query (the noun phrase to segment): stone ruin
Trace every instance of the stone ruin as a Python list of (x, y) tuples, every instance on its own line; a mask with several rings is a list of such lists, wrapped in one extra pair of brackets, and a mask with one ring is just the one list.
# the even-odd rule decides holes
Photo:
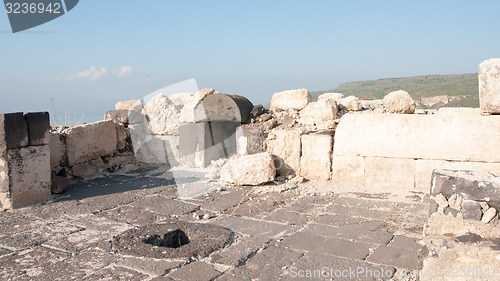
[(314, 103), (307, 89), (288, 90), (274, 94), (269, 109), (260, 105), (255, 106), (245, 97), (219, 93), (212, 89), (204, 89), (194, 93), (179, 93), (169, 97), (160, 94), (146, 101), (134, 100), (116, 103), (115, 110), (107, 111), (103, 121), (71, 127), (56, 127), (50, 129), (48, 113), (3, 114), (1, 131), (2, 203), (4, 209), (46, 201), (51, 193), (61, 193), (70, 180), (91, 178), (134, 169), (145, 163), (165, 164), (171, 167), (215, 167), (206, 175), (212, 180), (218, 180), (237, 185), (259, 185), (273, 180), (284, 181), (294, 178), (310, 180), (330, 181), (338, 185), (354, 185), (375, 188), (402, 188), (429, 191), (433, 170), (438, 169), (470, 170), (500, 175), (499, 141), (500, 121), (499, 97), (500, 59), (491, 59), (482, 63), (479, 68), (480, 109), (464, 108), (443, 108), (435, 112), (415, 112), (415, 103), (406, 91), (391, 92), (381, 100), (361, 100), (353, 96), (345, 97), (340, 93), (325, 93)]
[[(424, 230), (431, 253), (436, 253), (424, 263), (424, 272), (444, 262), (461, 265), (456, 253), (468, 255), (473, 252), (478, 255), (462, 262), (469, 265), (500, 256), (495, 256), (499, 246), (500, 177), (500, 74), (500, 59), (489, 59), (479, 65), (479, 86), (480, 108), (442, 108), (436, 111), (417, 111), (412, 97), (405, 91), (391, 92), (381, 100), (361, 100), (353, 96), (345, 97), (340, 93), (325, 93), (314, 103), (307, 89), (288, 90), (274, 94), (269, 109), (259, 105), (255, 106), (245, 97), (219, 93), (212, 89), (204, 89), (194, 93), (179, 93), (169, 97), (160, 94), (146, 101), (134, 100), (116, 103), (115, 110), (107, 111), (103, 121), (71, 127), (50, 127), (48, 112), (0, 114), (0, 201), (2, 209), (11, 209), (45, 202), (51, 199), (51, 193), (61, 193), (72, 180), (83, 180), (136, 169), (149, 163), (165, 165), (169, 168), (186, 167), (204, 168), (208, 179), (234, 185), (261, 185), (271, 182), (329, 181), (333, 189), (340, 186), (363, 187), (376, 192), (382, 189), (424, 191), (430, 194), (429, 221)], [(143, 251), (149, 251), (148, 244), (176, 248), (165, 241), (172, 235), (185, 235), (186, 245), (177, 248), (199, 251), (196, 226), (183, 225), (181, 234), (161, 225), (156, 229), (137, 229), (142, 233), (131, 233), (132, 241), (116, 239), (113, 246), (124, 253), (131, 254), (127, 245), (140, 237), (145, 241)], [(215, 232), (223, 231), (213, 248), (230, 242), (230, 233), (214, 228)], [(444, 244), (440, 238), (454, 236), (454, 245)]]

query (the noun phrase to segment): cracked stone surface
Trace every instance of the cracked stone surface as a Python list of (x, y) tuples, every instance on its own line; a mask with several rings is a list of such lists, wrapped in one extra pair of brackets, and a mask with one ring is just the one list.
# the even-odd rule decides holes
[[(410, 269), (420, 269), (423, 249), (419, 242), (422, 238), (422, 229), (427, 220), (429, 197), (407, 191), (358, 191), (339, 189), (331, 183), (317, 182), (329, 192), (315, 192), (310, 190), (311, 183), (300, 184), (294, 189), (283, 188), (278, 184), (250, 187), (223, 187), (190, 199), (179, 199), (175, 181), (167, 173), (152, 169), (72, 184), (64, 194), (56, 195), (52, 203), (0, 212), (0, 280), (222, 280), (303, 280), (297, 274), (313, 273), (325, 267), (334, 270), (347, 270), (352, 267), (393, 273)], [(170, 221), (212, 225), (228, 229), (232, 236), (231, 242), (202, 256), (187, 258), (151, 258), (121, 254), (113, 249), (111, 241), (121, 233), (149, 225), (166, 223)], [(307, 280), (357, 280), (355, 278), (329, 278), (313, 276)], [(391, 278), (371, 278), (362, 275), (358, 280), (390, 280)]]

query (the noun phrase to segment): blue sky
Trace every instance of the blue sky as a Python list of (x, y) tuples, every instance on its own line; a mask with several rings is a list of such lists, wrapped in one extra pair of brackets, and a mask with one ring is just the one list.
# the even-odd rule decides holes
[(88, 122), (100, 119), (106, 110), (112, 109), (117, 101), (142, 97), (158, 89), (186, 79), (195, 78), (199, 88), (211, 87), (221, 92), (244, 95), (255, 104), (267, 104), (275, 91), (307, 87), (310, 91), (331, 89), (344, 82), (384, 78), (437, 74), (473, 73), (484, 59), (500, 56), (500, 26), (500, 1), (216, 1), (172, 1), (82, 0), (71, 12), (48, 23), (23, 32), (12, 34), (6, 13), (0, 13), (0, 112), (49, 110), (56, 112), (52, 118), (58, 123), (83, 119)]

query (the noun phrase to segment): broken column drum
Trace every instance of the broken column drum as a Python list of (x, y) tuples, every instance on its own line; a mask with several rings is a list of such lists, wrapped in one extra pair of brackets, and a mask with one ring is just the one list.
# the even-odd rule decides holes
[(183, 165), (204, 167), (209, 165), (212, 160), (229, 157), (237, 152), (237, 132), (242, 123), (247, 123), (250, 119), (250, 113), (253, 108), (253, 104), (249, 100), (242, 96), (216, 93), (206, 96), (194, 109), (194, 122), (190, 123), (181, 123), (179, 128), (180, 142), (179, 148)]

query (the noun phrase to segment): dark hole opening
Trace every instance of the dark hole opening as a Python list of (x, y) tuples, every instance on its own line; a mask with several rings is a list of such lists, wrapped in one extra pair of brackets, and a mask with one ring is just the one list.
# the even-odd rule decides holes
[(188, 236), (180, 229), (175, 229), (177, 230), (170, 231), (166, 233), (162, 236), (156, 234), (148, 237), (148, 238), (142, 241), (145, 243), (155, 246), (173, 248), (177, 248), (189, 243), (190, 242)]

